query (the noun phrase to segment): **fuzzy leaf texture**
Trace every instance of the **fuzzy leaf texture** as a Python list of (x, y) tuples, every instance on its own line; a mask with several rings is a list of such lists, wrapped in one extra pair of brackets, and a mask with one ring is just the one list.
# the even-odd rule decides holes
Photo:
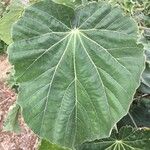
[[(123, 126), (117, 133), (115, 129), (113, 130), (110, 137), (99, 140), (93, 141), (94, 142), (85, 143), (78, 147), (78, 150), (149, 150), (150, 142), (150, 130), (147, 128), (135, 129), (130, 126)], [(43, 139), (40, 145), (39, 150), (69, 150), (67, 149), (61, 148)]]
[(111, 8), (110, 4), (97, 2), (90, 3), (84, 6), (81, 6), (74, 10), (66, 6), (55, 3), (49, 0), (47, 0), (35, 4), (27, 8), (19, 21), (13, 26), (12, 35), (14, 43), (9, 46), (9, 58), (15, 69), (15, 77), (20, 86), (19, 94), (17, 103), (22, 107), (23, 116), (25, 121), (32, 130), (40, 136), (49, 140), (53, 143), (66, 147), (72, 148), (84, 142), (109, 136), (111, 130), (116, 122), (122, 118), (127, 113), (136, 89), (139, 85), (140, 76), (144, 66), (143, 46), (136, 44), (137, 27), (134, 21), (130, 18), (122, 15), (122, 11), (116, 7)]

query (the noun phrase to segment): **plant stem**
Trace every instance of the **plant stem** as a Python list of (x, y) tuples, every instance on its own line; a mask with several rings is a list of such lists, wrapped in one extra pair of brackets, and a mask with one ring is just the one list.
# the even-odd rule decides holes
[(150, 94), (144, 94), (142, 95), (137, 97), (133, 99), (133, 101), (138, 100), (144, 97), (149, 96), (150, 96)]
[(116, 123), (114, 127), (116, 130), (118, 134), (118, 131), (117, 124)]
[(141, 26), (139, 26), (140, 29), (145, 30), (149, 30), (150, 28), (145, 27)]
[(131, 114), (130, 113), (129, 111), (128, 114), (135, 127), (137, 130), (138, 127)]

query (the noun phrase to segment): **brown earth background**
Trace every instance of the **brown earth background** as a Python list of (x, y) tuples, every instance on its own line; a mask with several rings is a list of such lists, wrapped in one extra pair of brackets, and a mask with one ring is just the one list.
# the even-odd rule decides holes
[(0, 150), (37, 150), (38, 140), (37, 136), (28, 128), (21, 117), (19, 119), (19, 123), (21, 128), (21, 132), (18, 134), (4, 131), (3, 128), (3, 124), (8, 112), (9, 108), (13, 105), (16, 100), (16, 96), (15, 92), (11, 89), (7, 82), (7, 80), (8, 80), (11, 68), (11, 66), (8, 61), (8, 59), (6, 55), (0, 55)]

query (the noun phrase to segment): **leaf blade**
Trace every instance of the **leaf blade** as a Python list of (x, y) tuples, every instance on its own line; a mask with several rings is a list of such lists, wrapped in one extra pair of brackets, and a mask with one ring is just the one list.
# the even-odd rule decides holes
[(143, 150), (148, 150), (150, 145), (149, 143), (150, 139), (149, 138), (150, 132), (148, 128), (135, 129), (130, 126), (123, 126), (119, 131), (119, 133), (117, 133), (114, 129), (112, 132), (110, 137), (108, 138), (103, 139), (95, 141), (95, 142), (86, 143), (82, 145), (79, 149), (82, 150), (101, 150), (105, 149), (110, 150), (118, 150), (120, 146), (121, 149), (127, 149), (132, 150), (130, 149)]
[[(23, 16), (13, 27), (13, 37), (14, 43), (9, 48), (10, 59), (15, 67), (16, 72), (15, 76), (20, 85), (20, 91), (18, 99), (18, 103), (23, 109), (23, 115), (26, 122), (32, 130), (44, 138), (48, 139), (52, 142), (67, 147), (72, 148), (81, 143), (108, 136), (115, 123), (123, 116), (127, 113), (130, 104), (134, 93), (139, 83), (140, 75), (144, 65), (144, 59), (142, 47), (136, 44), (135, 36), (136, 32), (136, 27), (132, 20), (121, 15), (120, 12), (112, 11), (110, 6), (100, 3), (91, 3), (81, 7), (75, 11), (68, 7), (56, 4), (50, 1), (44, 1), (27, 8)], [(122, 21), (124, 18), (127, 24), (123, 30), (116, 31), (117, 21), (109, 31), (104, 29), (110, 25), (110, 21), (107, 22), (105, 17), (101, 14), (103, 11), (108, 13), (114, 15), (113, 20), (118, 14)], [(95, 24), (99, 24), (99, 18), (103, 19), (105, 26), (98, 26), (95, 31)], [(43, 28), (38, 28), (40, 23)], [(86, 12), (90, 9), (91, 13)], [(106, 6), (106, 12), (103, 9)], [(89, 16), (93, 13), (92, 17)], [(71, 22), (73, 18), (73, 24)]]

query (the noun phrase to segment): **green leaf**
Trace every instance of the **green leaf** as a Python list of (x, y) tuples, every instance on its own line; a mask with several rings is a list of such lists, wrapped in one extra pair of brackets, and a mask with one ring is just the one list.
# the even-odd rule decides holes
[(50, 142), (46, 140), (42, 140), (40, 146), (39, 145), (39, 150), (68, 150), (70, 149), (63, 148), (51, 143)]
[(31, 2), (29, 3), (28, 1), (28, 4), (23, 4), (23, 2), (19, 0), (11, 0), (11, 2), (9, 8), (6, 9), (8, 9), (6, 13), (4, 13), (2, 18), (0, 20), (0, 39), (1, 39), (8, 45), (12, 43), (11, 30), (12, 25), (19, 19), (23, 12), (25, 7), (26, 7), (30, 4), (37, 2), (35, 1), (37, 0), (33, 0), (32, 3)]
[(127, 113), (136, 89), (139, 85), (140, 76), (144, 66), (144, 59), (142, 46), (136, 44), (137, 27), (134, 21), (128, 17), (123, 16), (121, 10), (115, 7), (113, 8), (108, 4), (98, 3), (94, 2), (74, 10), (63, 5), (59, 5), (48, 0), (37, 3), (26, 9), (24, 14), (20, 20), (13, 26), (12, 32), (14, 43), (9, 46), (9, 57), (11, 62), (14, 66), (16, 71), (15, 76), (16, 80), (20, 85), (20, 90), (18, 98), (18, 103), (22, 108), (25, 121), (33, 131), (42, 137), (48, 139), (52, 142), (63, 146), (71, 148), (86, 141), (102, 138), (108, 136), (115, 123), (123, 117)]
[[(150, 98), (142, 98), (141, 100), (137, 101), (132, 104), (129, 112), (132, 118), (138, 127), (149, 127), (150, 129)], [(134, 124), (129, 115), (125, 115), (127, 116), (123, 117), (123, 120), (122, 118), (120, 122), (119, 120), (118, 126), (121, 127), (119, 126), (132, 125), (134, 128)]]
[(80, 5), (82, 1), (83, 0), (53, 0), (51, 1), (55, 2), (59, 4), (62, 4), (70, 7), (75, 8), (75, 6)]
[(142, 37), (140, 41), (144, 46), (146, 56), (146, 60), (145, 69), (143, 73), (142, 72), (141, 84), (139, 88), (139, 90), (143, 92), (143, 93), (147, 93), (150, 94), (150, 39), (149, 41), (150, 36), (150, 32), (145, 32), (147, 33), (145, 37)]
[(144, 93), (150, 94), (150, 64), (148, 63), (146, 63), (146, 67), (143, 73), (142, 72), (142, 77), (141, 82), (142, 80), (139, 90), (142, 91)]
[(149, 150), (150, 144), (150, 129), (142, 128), (144, 129), (135, 129), (131, 127), (122, 127), (118, 134), (114, 129), (112, 132), (111, 136), (109, 138), (98, 140), (94, 142), (88, 143), (83, 144), (80, 150)]
[(12, 24), (18, 20), (22, 13), (24, 9), (23, 6), (18, 5), (14, 5), (14, 3), (12, 7), (11, 5), (9, 9), (11, 9), (6, 13), (4, 13), (2, 18), (0, 20), (0, 37), (8, 46), (11, 42), (12, 44), (11, 34), (11, 30)]
[(6, 119), (4, 125), (4, 130), (7, 131), (12, 131), (18, 133), (20, 132), (20, 127), (18, 123), (18, 117), (20, 113), (20, 106), (17, 104), (16, 104), (12, 106), (9, 111)]
[(146, 57), (146, 62), (150, 64), (150, 30), (145, 30), (144, 32), (144, 36), (141, 37), (140, 41), (144, 46)]

